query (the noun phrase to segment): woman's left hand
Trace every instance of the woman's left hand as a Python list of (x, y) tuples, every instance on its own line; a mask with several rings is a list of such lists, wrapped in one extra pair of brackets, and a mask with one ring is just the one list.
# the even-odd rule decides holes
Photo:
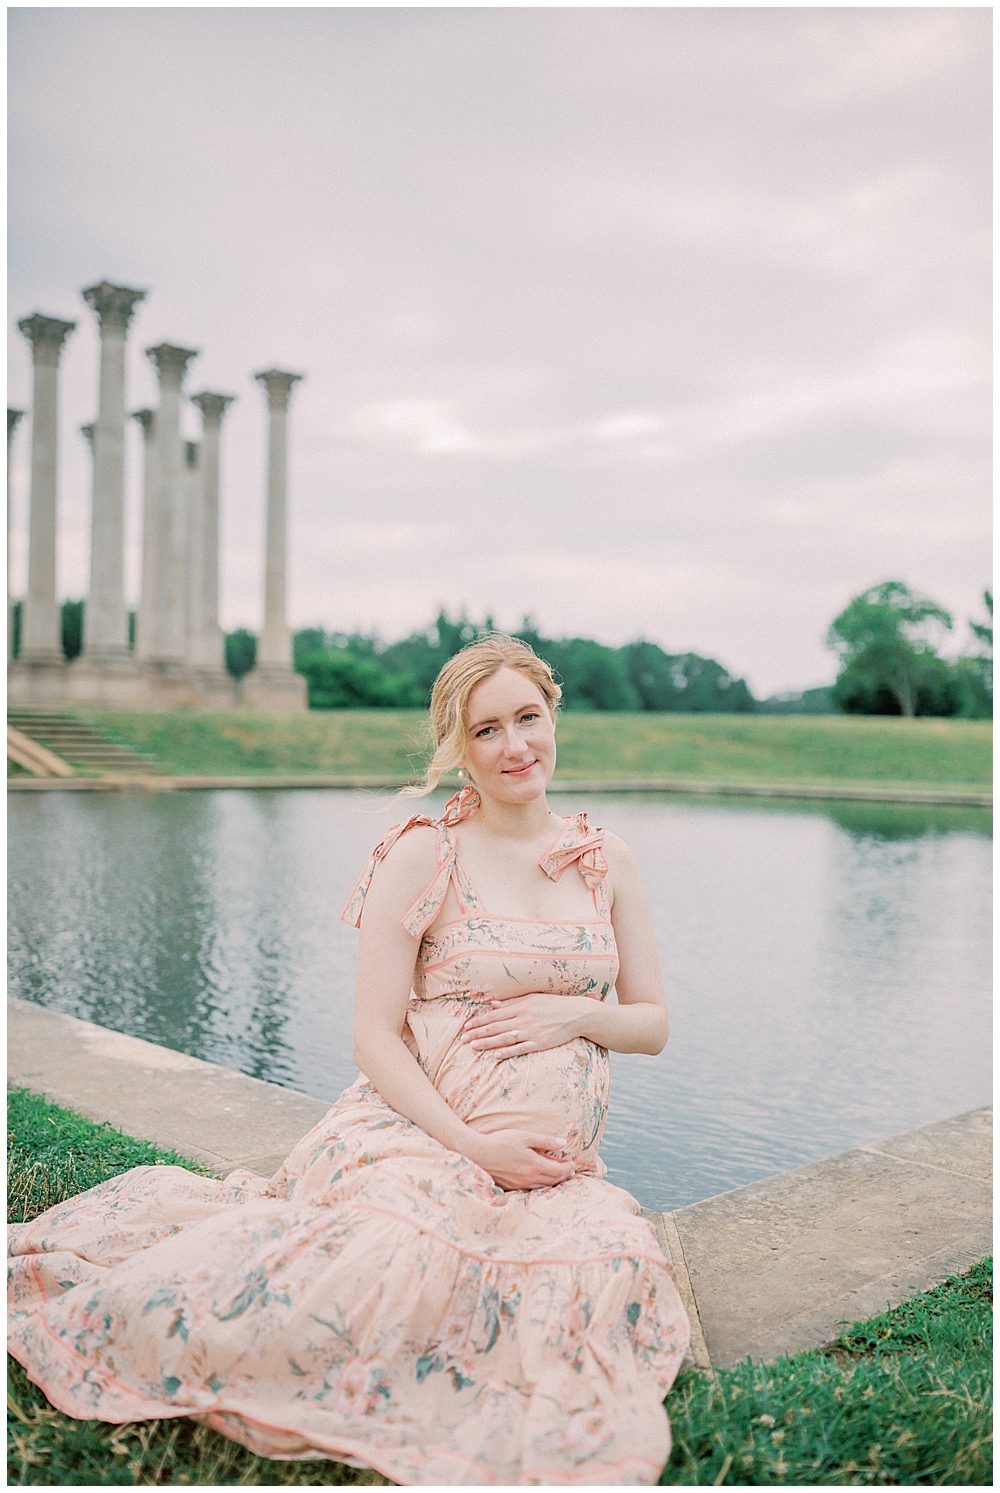
[(487, 1010), (475, 1014), (466, 1023), (461, 1039), (477, 1051), (488, 1052), (498, 1059), (560, 1046), (581, 1035), (581, 1022), (594, 1003), (585, 997), (537, 993), (491, 1001)]

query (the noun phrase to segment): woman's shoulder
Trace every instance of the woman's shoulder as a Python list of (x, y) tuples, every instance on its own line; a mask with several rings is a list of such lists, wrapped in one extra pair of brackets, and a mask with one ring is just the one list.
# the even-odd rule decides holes
[(386, 838), (389, 842), (381, 855), (377, 855), (380, 875), (384, 880), (387, 876), (396, 881), (406, 881), (425, 874), (429, 876), (440, 860), (439, 850), (443, 828), (440, 822), (422, 816), (415, 816), (392, 829)]
[(601, 831), (602, 837), (602, 843), (609, 863), (609, 867), (613, 870), (616, 866), (635, 865), (634, 855), (627, 841), (614, 831), (606, 828)]
[(608, 889), (612, 905), (631, 889), (638, 889), (641, 885), (641, 878), (635, 856), (628, 842), (613, 830), (604, 830), (603, 835), (603, 846), (608, 868)]
[(341, 914), (342, 920), (360, 928), (363, 909), (372, 904), (388, 910), (402, 903), (411, 904), (421, 890), (434, 881), (441, 863), (440, 843), (444, 832), (439, 822), (431, 820), (425, 815), (415, 815), (393, 826), (374, 849)]

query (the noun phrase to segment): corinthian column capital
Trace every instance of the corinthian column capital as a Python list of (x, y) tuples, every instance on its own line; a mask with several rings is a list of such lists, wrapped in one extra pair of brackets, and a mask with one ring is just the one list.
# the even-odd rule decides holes
[(223, 417), (230, 405), (237, 397), (213, 392), (204, 391), (191, 397), (191, 401), (201, 412), (205, 425), (220, 425)]
[(146, 297), (147, 292), (128, 288), (103, 281), (82, 291), (83, 298), (98, 314), (101, 332), (118, 331), (123, 334), (127, 329), (136, 305)]
[(77, 326), (76, 321), (67, 321), (37, 313), (18, 321), (18, 328), (32, 344), (34, 359), (38, 363), (58, 364), (59, 358), (65, 339)]
[(189, 361), (198, 355), (198, 351), (181, 347), (167, 343), (163, 343), (146, 349), (146, 355), (156, 368), (161, 384), (171, 383), (179, 388), (185, 375)]
[(295, 383), (302, 381), (303, 375), (279, 370), (274, 368), (253, 374), (256, 381), (260, 383), (266, 391), (269, 407), (283, 409), (288, 407), (291, 391)]

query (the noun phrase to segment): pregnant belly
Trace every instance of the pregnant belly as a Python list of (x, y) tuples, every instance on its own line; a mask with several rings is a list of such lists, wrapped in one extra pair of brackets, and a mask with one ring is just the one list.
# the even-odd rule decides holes
[(610, 1086), (610, 1066), (607, 1050), (579, 1037), (559, 1047), (499, 1060), (488, 1053), (478, 1053), (458, 1040), (449, 1045), (433, 1077), (436, 1088), (465, 1122), (487, 1134), (506, 1128), (525, 1129), (568, 1139), (568, 1153), (580, 1171), (604, 1171), (597, 1153), (605, 1122)]

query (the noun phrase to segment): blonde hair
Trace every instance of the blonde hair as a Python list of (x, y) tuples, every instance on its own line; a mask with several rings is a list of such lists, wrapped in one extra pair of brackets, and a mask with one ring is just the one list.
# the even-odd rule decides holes
[(422, 782), (403, 788), (396, 797), (420, 796), (433, 792), (443, 776), (458, 767), (464, 755), (467, 705), (475, 687), (505, 666), (523, 674), (538, 688), (554, 719), (559, 708), (562, 692), (550, 666), (526, 643), (503, 632), (491, 631), (465, 646), (442, 666), (433, 686), (430, 703), (430, 729), (433, 751)]

